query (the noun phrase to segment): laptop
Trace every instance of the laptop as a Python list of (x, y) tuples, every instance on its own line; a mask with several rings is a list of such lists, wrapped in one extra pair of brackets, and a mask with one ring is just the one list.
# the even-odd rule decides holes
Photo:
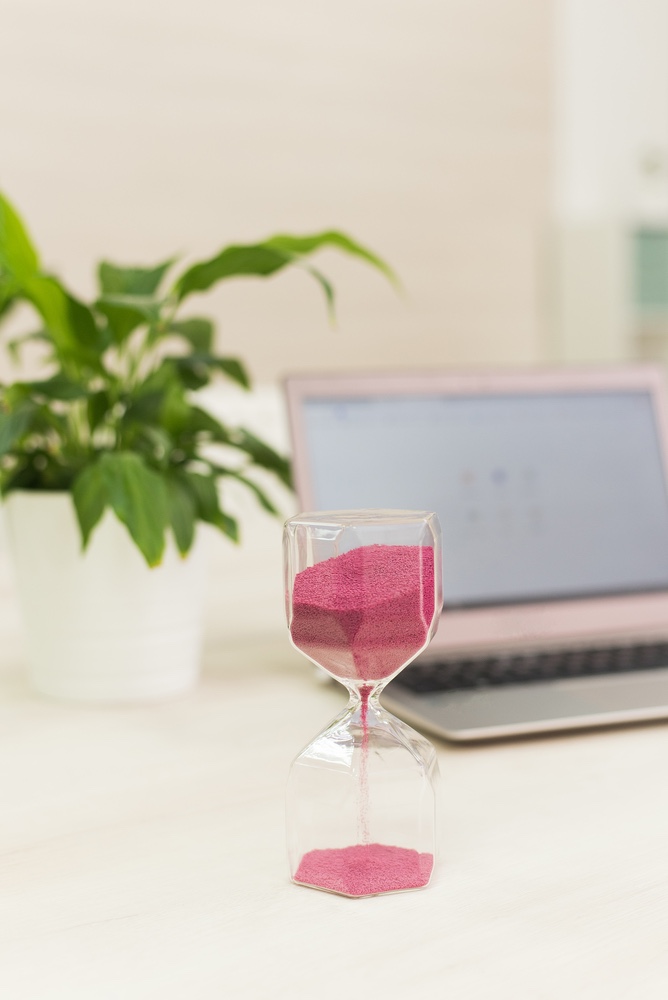
[(652, 365), (617, 368), (307, 376), (289, 377), (286, 383), (297, 492), (302, 510), (333, 510), (382, 507), (437, 511), (442, 526), (444, 603), (440, 626), (429, 648), (389, 684), (382, 697), (387, 707), (416, 726), (450, 740), (469, 741), (668, 717), (668, 411), (663, 371)]

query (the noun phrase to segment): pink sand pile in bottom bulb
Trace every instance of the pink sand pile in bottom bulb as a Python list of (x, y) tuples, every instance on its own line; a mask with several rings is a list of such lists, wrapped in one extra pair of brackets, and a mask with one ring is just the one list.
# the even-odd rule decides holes
[(338, 677), (377, 680), (392, 675), (424, 645), (434, 612), (434, 550), (428, 546), (369, 545), (360, 547), (312, 566), (297, 574), (294, 581), (291, 635), (295, 645)]
[(294, 877), (297, 882), (351, 896), (360, 896), (419, 888), (425, 886), (429, 881), (433, 866), (433, 855), (410, 849), (373, 843), (356, 845), (345, 848), (314, 850), (304, 855)]

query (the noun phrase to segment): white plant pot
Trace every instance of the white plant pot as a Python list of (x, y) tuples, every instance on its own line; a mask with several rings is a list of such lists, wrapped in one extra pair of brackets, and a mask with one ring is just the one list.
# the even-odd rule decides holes
[(170, 539), (162, 565), (150, 570), (124, 527), (109, 510), (95, 529), (86, 552), (82, 552), (81, 537), (70, 493), (15, 491), (6, 500), (6, 521), (25, 627), (29, 672), (33, 686), (42, 693), (56, 698), (95, 702), (134, 702), (170, 697), (190, 688), (197, 679), (201, 651), (205, 572), (202, 539), (183, 560)]

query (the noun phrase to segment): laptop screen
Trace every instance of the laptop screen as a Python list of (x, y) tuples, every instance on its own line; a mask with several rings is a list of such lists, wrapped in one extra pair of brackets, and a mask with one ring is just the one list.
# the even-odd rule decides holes
[(375, 507), (435, 510), (442, 525), (444, 604), (452, 608), (573, 598), (668, 589), (668, 499), (651, 394), (636, 390), (514, 395), (455, 396), (431, 395), (305, 399), (303, 415), (314, 506), (325, 510)]

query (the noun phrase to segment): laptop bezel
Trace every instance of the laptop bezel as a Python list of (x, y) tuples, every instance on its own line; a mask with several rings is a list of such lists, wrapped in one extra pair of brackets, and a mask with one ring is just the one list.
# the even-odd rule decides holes
[[(502, 395), (631, 391), (645, 391), (651, 395), (662, 458), (664, 481), (668, 490), (668, 404), (664, 371), (654, 364), (605, 367), (511, 370), (507, 369), (401, 373), (393, 372), (288, 375), (285, 385), (292, 444), (295, 487), (302, 510), (314, 509), (304, 418), (304, 402), (314, 398), (353, 398), (362, 396), (427, 395), (442, 393), (459, 396)], [(495, 650), (559, 646), (668, 636), (668, 590), (651, 593), (593, 597), (465, 609), (448, 609), (427, 654), (433, 656)]]

